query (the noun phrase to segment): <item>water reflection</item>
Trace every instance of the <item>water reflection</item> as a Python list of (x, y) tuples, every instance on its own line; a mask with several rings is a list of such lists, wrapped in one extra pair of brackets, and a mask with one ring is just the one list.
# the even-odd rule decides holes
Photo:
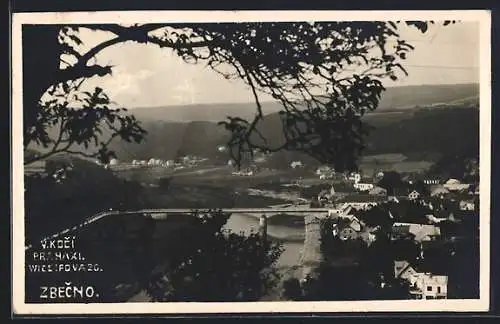
[[(284, 225), (276, 225), (268, 224), (268, 236), (272, 238), (280, 240), (284, 243), (284, 250), (278, 262), (278, 267), (290, 267), (299, 265), (300, 254), (303, 246), (304, 228), (302, 227), (292, 227)], [(232, 214), (224, 228), (232, 231), (238, 233), (250, 234), (252, 231), (257, 233), (259, 224), (259, 215), (237, 214)]]

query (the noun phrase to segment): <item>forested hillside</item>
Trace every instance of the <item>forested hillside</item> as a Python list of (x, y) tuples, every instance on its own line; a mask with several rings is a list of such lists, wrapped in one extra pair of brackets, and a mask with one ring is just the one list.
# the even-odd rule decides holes
[[(366, 122), (374, 127), (366, 138), (366, 154), (401, 153), (405, 154), (428, 153), (477, 155), (479, 148), (479, 110), (475, 108), (438, 108), (434, 109), (422, 109), (399, 114), (383, 114), (366, 117)], [(225, 144), (229, 136), (222, 127), (211, 122), (173, 123), (151, 121), (144, 124), (149, 133), (146, 142), (142, 145), (122, 143), (116, 143), (113, 147), (117, 152), (118, 157), (123, 160), (138, 159), (146, 159), (152, 157), (167, 159), (172, 159), (185, 154), (195, 154), (214, 159), (220, 157), (216, 147)], [(265, 118), (259, 128), (264, 136), (274, 145), (279, 145), (282, 140), (281, 123), (277, 114), (271, 114)], [(297, 159), (293, 154), (287, 153), (286, 161)]]
[[(417, 158), (424, 155), (477, 155), (479, 144), (479, 128), (478, 85), (471, 84), (449, 85), (417, 86), (390, 88), (384, 93), (379, 107), (376, 111), (365, 116), (363, 121), (374, 127), (366, 138), (366, 154), (401, 153)], [(137, 117), (148, 132), (144, 143), (138, 144), (116, 141), (110, 146), (116, 153), (119, 160), (126, 161), (151, 158), (174, 159), (187, 154), (195, 154), (223, 163), (227, 162), (228, 155), (218, 152), (217, 147), (228, 142), (228, 132), (216, 123), (229, 115), (249, 118), (254, 112), (255, 107), (253, 103), (246, 104), (196, 105), (132, 109), (131, 112)], [(257, 127), (271, 145), (279, 146), (283, 139), (281, 121), (277, 112), (281, 108), (273, 103), (264, 103), (265, 118)], [(304, 155), (293, 152), (280, 152), (273, 159), (273, 164), (286, 165), (292, 160), (305, 159)], [(43, 148), (33, 147), (34, 149), (44, 152)], [(188, 120), (204, 119), (200, 121), (188, 121)]]

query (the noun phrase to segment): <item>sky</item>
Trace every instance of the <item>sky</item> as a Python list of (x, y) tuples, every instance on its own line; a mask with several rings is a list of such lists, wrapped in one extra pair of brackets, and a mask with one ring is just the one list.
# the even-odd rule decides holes
[[(99, 86), (105, 89), (113, 101), (120, 105), (130, 108), (207, 103), (225, 103), (254, 102), (252, 91), (241, 81), (229, 81), (202, 65), (194, 65), (183, 62), (168, 49), (161, 49), (154, 45), (147, 45), (128, 42), (106, 48), (96, 58), (96, 63), (113, 65), (113, 75), (89, 80), (87, 86)], [(385, 83), (385, 87), (411, 85), (470, 83), (479, 82), (479, 24), (474, 22), (464, 22), (449, 26), (432, 25), (424, 35), (414, 28), (406, 27), (401, 29), (400, 35), (416, 48), (409, 54), (404, 65), (410, 75), (395, 82), (389, 80)], [(82, 32), (81, 37), (87, 47), (109, 38), (109, 35), (95, 32)], [(262, 101), (271, 100), (271, 97), (261, 96)]]

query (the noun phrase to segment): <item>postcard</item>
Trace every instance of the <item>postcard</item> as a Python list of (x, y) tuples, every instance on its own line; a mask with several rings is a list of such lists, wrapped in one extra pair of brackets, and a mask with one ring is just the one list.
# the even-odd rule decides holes
[(12, 234), (13, 312), (18, 315), (136, 314), (403, 312), (484, 312), (490, 308), (490, 260), (491, 20), (489, 11), (452, 10), (446, 11), (147, 11), (14, 13), (12, 27), (13, 96), (12, 115)]

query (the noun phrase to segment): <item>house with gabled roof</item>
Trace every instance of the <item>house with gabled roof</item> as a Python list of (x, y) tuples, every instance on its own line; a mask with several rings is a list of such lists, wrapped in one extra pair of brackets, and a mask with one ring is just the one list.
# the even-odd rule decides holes
[(411, 191), (408, 195), (408, 198), (411, 200), (416, 200), (420, 198), (421, 196), (421, 194), (416, 190)]
[(459, 206), (460, 210), (467, 210), (471, 211), (475, 210), (475, 203), (474, 199), (464, 199), (459, 202)]
[(391, 237), (392, 240), (409, 240), (414, 241), (415, 239), (415, 235), (411, 232), (410, 227), (409, 225), (403, 225), (399, 226), (395, 226), (392, 228)]
[(389, 202), (399, 203), (401, 201), (397, 198), (399, 197), (393, 196), (388, 196), (387, 199), (388, 203)]
[(359, 191), (363, 191), (362, 192), (371, 190), (372, 189), (375, 187), (374, 184), (370, 183), (364, 183), (358, 182), (354, 184), (353, 187)]
[(406, 281), (410, 284), (410, 293), (413, 299), (446, 299), (447, 295), (448, 277), (441, 275), (435, 275), (431, 273), (418, 272), (416, 269), (411, 266), (409, 262), (405, 261), (394, 261), (394, 277), (397, 279), (402, 279)]
[(450, 191), (459, 191), (468, 190), (470, 186), (470, 184), (465, 184), (456, 179), (450, 179), (442, 186)]
[(442, 186), (439, 186), (435, 188), (431, 191), (431, 197), (436, 197), (443, 198), (451, 192), (446, 188)]
[(444, 217), (439, 218), (432, 214), (427, 214), (426, 217), (428, 221), (432, 224), (439, 224), (441, 222), (448, 220), (448, 218), (442, 218)]
[(356, 183), (360, 182), (361, 180), (361, 174), (357, 172), (352, 172), (352, 174), (351, 172), (347, 178), (348, 180), (353, 182)]
[(349, 206), (355, 209), (360, 210), (366, 210), (376, 206), (386, 201), (385, 197), (365, 194), (353, 194), (355, 195), (350, 195), (343, 198), (338, 201), (339, 204), (344, 207)]
[(424, 241), (434, 240), (441, 235), (440, 228), (434, 225), (396, 222), (393, 225), (392, 229), (393, 239), (397, 239), (403, 237), (413, 237), (415, 241), (419, 242)]
[(333, 235), (344, 241), (347, 240), (351, 240), (360, 237), (363, 227), (364, 229), (364, 224), (356, 217), (352, 215), (339, 215), (338, 220), (340, 220), (333, 225)]
[(387, 196), (387, 190), (384, 188), (378, 186), (374, 186), (369, 192), (370, 195), (381, 196)]

